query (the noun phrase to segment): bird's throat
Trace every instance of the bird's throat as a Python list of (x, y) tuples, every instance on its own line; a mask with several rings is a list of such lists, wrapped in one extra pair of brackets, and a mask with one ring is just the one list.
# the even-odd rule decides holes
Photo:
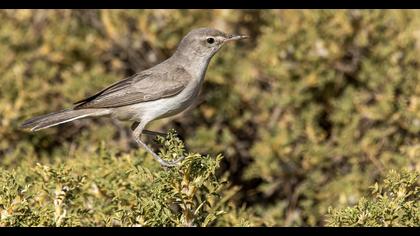
[(197, 57), (193, 58), (191, 57), (187, 57), (183, 55), (177, 55), (179, 56), (174, 58), (177, 64), (181, 66), (189, 73), (190, 73), (193, 78), (201, 83), (204, 78), (209, 63), (211, 58), (201, 57)]

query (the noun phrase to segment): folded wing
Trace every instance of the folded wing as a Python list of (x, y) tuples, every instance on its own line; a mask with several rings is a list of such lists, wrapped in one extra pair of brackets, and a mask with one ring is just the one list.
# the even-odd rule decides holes
[(177, 67), (172, 70), (166, 71), (167, 72), (147, 71), (141, 72), (134, 75), (123, 80), (119, 81), (100, 91), (94, 95), (79, 101), (75, 103), (74, 109), (95, 108), (108, 108), (125, 106), (143, 102), (151, 101), (163, 98), (174, 96), (181, 92), (187, 85), (191, 79), (191, 75), (182, 67)]

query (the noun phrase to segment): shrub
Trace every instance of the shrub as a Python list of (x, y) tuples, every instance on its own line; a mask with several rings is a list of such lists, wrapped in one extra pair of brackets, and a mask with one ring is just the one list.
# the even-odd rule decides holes
[[(155, 164), (148, 168), (142, 167), (145, 161), (143, 153), (119, 156), (112, 154), (103, 144), (98, 148), (96, 156), (89, 157), (77, 155), (70, 161), (53, 165), (43, 165), (38, 163), (34, 169), (30, 163), (26, 162), (14, 170), (0, 170), (0, 198), (1, 226), (208, 226), (221, 224), (226, 225), (250, 225), (243, 212), (228, 205), (238, 189), (230, 186), (226, 181), (226, 177), (216, 177), (216, 171), (222, 158), (218, 156), (214, 158), (192, 153), (188, 153), (181, 166), (168, 169), (162, 168)], [(160, 137), (159, 142), (166, 148), (161, 150), (164, 157), (186, 154), (182, 143), (173, 133), (169, 133), (166, 139)]]
[(419, 200), (420, 196), (419, 173), (406, 171), (398, 172), (394, 170), (389, 172), (381, 186), (377, 183), (371, 187), (372, 191), (372, 196), (368, 198), (362, 197), (354, 207), (349, 207), (342, 209), (329, 209), (329, 214), (327, 218), (328, 225), (333, 226), (412, 226), (416, 227), (420, 225), (420, 209)]
[[(104, 87), (137, 71), (150, 67), (171, 55), (180, 39), (192, 28), (210, 26), (229, 32), (251, 35), (250, 39), (225, 46), (213, 59), (209, 66), (201, 95), (195, 109), (173, 118), (152, 123), (150, 129), (164, 131), (175, 127), (189, 149), (203, 156), (223, 156), (215, 176), (227, 178), (229, 188), (235, 188), (237, 192), (226, 205), (230, 213), (217, 218), (212, 225), (238, 225), (244, 214), (250, 216), (249, 225), (307, 226), (323, 226), (329, 206), (337, 209), (356, 204), (368, 192), (368, 187), (392, 169), (399, 171), (407, 167), (420, 172), (420, 137), (420, 109), (419, 38), (420, 14), (417, 10), (3, 10), (0, 13), (0, 55), (0, 99), (0, 162), (4, 170), (22, 177), (21, 171), (30, 171), (36, 162), (58, 171), (60, 162), (65, 170), (72, 169), (76, 179), (89, 173), (74, 168), (77, 160), (93, 171), (105, 171), (96, 160), (103, 158), (97, 152), (100, 143), (107, 142), (104, 152), (116, 157), (115, 166), (125, 157), (134, 160), (145, 156), (133, 151), (136, 147), (131, 137), (129, 126), (112, 120), (103, 118), (81, 120), (35, 133), (28, 133), (18, 130), (18, 124), (31, 116), (62, 109)], [(141, 167), (160, 174), (155, 163), (146, 158)]]

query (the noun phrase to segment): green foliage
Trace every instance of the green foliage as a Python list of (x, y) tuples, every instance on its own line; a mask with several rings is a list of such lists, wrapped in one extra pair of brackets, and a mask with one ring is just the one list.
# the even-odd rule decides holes
[(419, 174), (415, 172), (403, 171), (400, 173), (391, 170), (381, 186), (377, 183), (371, 187), (373, 197), (368, 199), (362, 197), (355, 207), (349, 207), (342, 209), (329, 209), (329, 213), (327, 221), (329, 226), (416, 226), (420, 226), (420, 207), (419, 203), (420, 191), (420, 185)]
[[(69, 187), (68, 200), (62, 202), (67, 217), (61, 219), (60, 225), (139, 225), (136, 217), (143, 214), (144, 225), (183, 225), (189, 222), (187, 213), (163, 215), (158, 219), (146, 218), (167, 208), (134, 209), (140, 189), (153, 196), (153, 188), (170, 188), (163, 180), (166, 172), (169, 182), (178, 180), (171, 171), (162, 171), (151, 157), (137, 150), (128, 125), (105, 118), (85, 119), (35, 133), (22, 132), (18, 128), (19, 123), (32, 116), (62, 109), (118, 80), (156, 64), (171, 55), (180, 39), (192, 28), (209, 26), (228, 32), (250, 35), (250, 39), (224, 46), (210, 63), (198, 104), (195, 108), (176, 117), (154, 122), (147, 129), (165, 131), (174, 127), (185, 142), (186, 149), (203, 155), (193, 154), (178, 171), (179, 177), (188, 175), (189, 159), (193, 162), (220, 154), (224, 157), (213, 175), (196, 170), (205, 176), (209, 187), (216, 179), (230, 190), (221, 190), (221, 196), (230, 196), (219, 209), (230, 213), (219, 215), (207, 212), (194, 219), (193, 225), (203, 225), (206, 220), (213, 219), (208, 225), (323, 226), (329, 207), (340, 208), (357, 204), (368, 191), (368, 187), (390, 170), (412, 169), (420, 172), (420, 37), (420, 13), (416, 10), (1, 10), (0, 18), (0, 82), (0, 163), (7, 176), (3, 181), (17, 181), (15, 185), (0, 185), (25, 188), (27, 180), (34, 189), (41, 189), (42, 176), (66, 175), (65, 179), (49, 181), (56, 185), (67, 184), (84, 179), (83, 185)], [(32, 221), (44, 225), (55, 225), (64, 211), (56, 212), (54, 204), (28, 210), (32, 203), (21, 203), (18, 211), (34, 215), (23, 220), (16, 214), (8, 220), (22, 223), (41, 215), (48, 217)], [(99, 209), (95, 219), (79, 217), (86, 208), (81, 202), (89, 184), (94, 181), (109, 197), (89, 197), (92, 208)], [(161, 155), (168, 159), (185, 152), (184, 146), (169, 136)], [(162, 182), (150, 183), (148, 175), (129, 167), (134, 164), (162, 177)], [(57, 174), (34, 174), (35, 163), (47, 166)], [(165, 194), (148, 204), (162, 204), (171, 197)], [(56, 187), (44, 183), (51, 199), (55, 196)], [(197, 208), (206, 199), (201, 197), (201, 202), (192, 206), (185, 205), (185, 213)], [(105, 218), (115, 213), (120, 210), (116, 218)], [(208, 169), (217, 164), (210, 161)], [(140, 178), (135, 184), (129, 179)], [(204, 204), (199, 211), (207, 211)], [(34, 180), (25, 179), (26, 174)]]
[[(216, 171), (222, 158), (218, 156), (214, 158), (191, 153), (187, 155), (181, 166), (169, 169), (163, 169), (156, 165), (152, 168), (143, 167), (142, 155), (126, 155), (118, 157), (107, 150), (104, 144), (97, 151), (97, 155), (89, 158), (77, 155), (72, 161), (67, 162), (65, 166), (61, 164), (51, 166), (38, 164), (33, 168), (31, 163), (26, 163), (15, 170), (1, 170), (0, 184), (2, 188), (0, 194), (1, 226), (208, 226), (222, 224), (248, 225), (243, 213), (237, 213), (228, 204), (232, 196), (237, 192), (237, 188), (229, 187), (225, 177), (220, 178), (216, 176)], [(171, 132), (166, 139), (159, 139), (164, 146), (162, 152), (174, 154), (170, 150), (181, 150), (183, 143)]]

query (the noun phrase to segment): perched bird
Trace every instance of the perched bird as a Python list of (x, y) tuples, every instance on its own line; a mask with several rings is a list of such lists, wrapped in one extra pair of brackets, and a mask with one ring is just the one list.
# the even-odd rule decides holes
[(231, 41), (248, 38), (247, 36), (239, 35), (229, 35), (215, 29), (207, 28), (199, 28), (191, 31), (180, 42), (175, 52), (171, 57), (149, 69), (134, 74), (107, 87), (93, 95), (75, 103), (74, 107), (60, 111), (32, 118), (24, 122), (20, 128), (36, 131), (60, 124), (87, 117), (108, 116), (120, 120), (134, 121), (132, 128), (134, 138), (138, 144), (144, 147), (162, 166), (174, 166), (185, 157), (181, 157), (173, 161), (165, 161), (149, 148), (140, 138), (141, 133), (156, 133), (145, 129), (145, 125), (154, 120), (175, 115), (189, 107), (196, 99), (204, 79), (206, 70), (211, 59), (224, 44)]

